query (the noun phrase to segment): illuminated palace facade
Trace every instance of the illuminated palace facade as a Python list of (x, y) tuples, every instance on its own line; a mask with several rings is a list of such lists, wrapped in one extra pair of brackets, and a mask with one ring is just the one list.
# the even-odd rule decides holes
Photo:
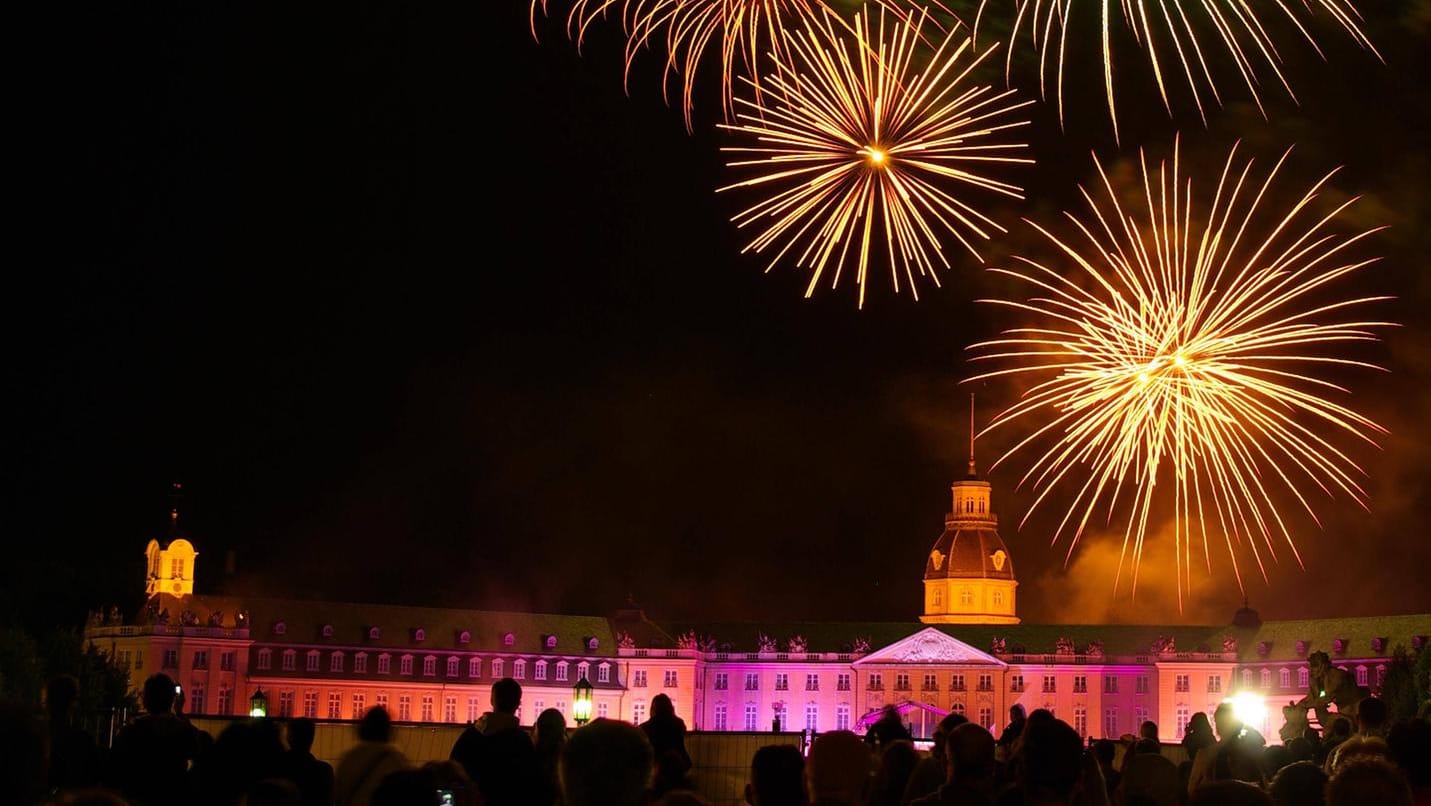
[(1270, 714), (1260, 729), (1273, 738), (1282, 722), (1280, 707), (1307, 690), (1307, 656), (1320, 649), (1375, 692), (1397, 645), (1421, 650), (1431, 632), (1431, 615), (1264, 622), (1244, 607), (1227, 626), (1026, 625), (1017, 617), (1015, 564), (998, 532), (989, 483), (978, 476), (971, 460), (967, 477), (952, 484), (952, 510), (924, 565), (922, 623), (673, 623), (654, 621), (634, 606), (609, 616), (577, 616), (215, 596), (196, 593), (195, 546), (181, 537), (146, 547), (146, 605), (127, 619), (115, 609), (91, 617), (86, 637), (127, 669), (135, 686), (151, 673), (166, 672), (183, 685), (190, 714), (244, 715), (255, 692), (262, 690), (272, 715), (347, 721), (380, 704), (404, 722), (464, 723), (487, 711), (491, 682), (509, 676), (523, 684), (523, 721), (552, 706), (570, 717), (574, 684), (583, 677), (594, 687), (593, 716), (643, 722), (655, 695), (667, 694), (689, 726), (702, 731), (861, 730), (885, 705), (895, 705), (920, 736), (950, 710), (997, 731), (1013, 704), (1051, 710), (1087, 737), (1118, 737), (1153, 719), (1164, 741), (1176, 741), (1194, 711), (1210, 712), (1232, 694), (1247, 691), (1266, 698)]

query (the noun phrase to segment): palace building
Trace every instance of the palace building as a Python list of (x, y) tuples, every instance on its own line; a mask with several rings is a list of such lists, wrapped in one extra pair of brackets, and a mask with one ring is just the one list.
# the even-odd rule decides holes
[(666, 693), (690, 727), (700, 731), (861, 730), (886, 706), (897, 706), (917, 736), (927, 736), (938, 719), (953, 710), (994, 731), (1005, 723), (1011, 705), (1049, 709), (1086, 737), (1117, 737), (1155, 720), (1163, 741), (1178, 741), (1193, 712), (1211, 710), (1235, 693), (1250, 692), (1266, 699), (1270, 713), (1257, 728), (1274, 741), (1282, 721), (1280, 706), (1300, 698), (1308, 688), (1307, 656), (1321, 650), (1375, 692), (1398, 645), (1423, 652), (1431, 626), (1431, 615), (1264, 622), (1246, 607), (1229, 624), (1196, 626), (1029, 625), (1018, 619), (1013, 557), (998, 533), (990, 483), (978, 476), (971, 456), (967, 476), (952, 484), (952, 507), (924, 565), (922, 614), (917, 622), (677, 623), (651, 619), (634, 605), (606, 616), (558, 615), (207, 595), (195, 572), (196, 547), (184, 538), (148, 543), (144, 607), (127, 617), (116, 609), (92, 616), (85, 636), (129, 671), (132, 685), (162, 671), (183, 685), (189, 714), (243, 715), (253, 694), (262, 690), (272, 715), (347, 721), (380, 704), (403, 722), (463, 723), (487, 711), (491, 682), (510, 676), (523, 685), (523, 721), (552, 706), (570, 717), (574, 684), (584, 678), (594, 688), (592, 716), (644, 721), (653, 696)]

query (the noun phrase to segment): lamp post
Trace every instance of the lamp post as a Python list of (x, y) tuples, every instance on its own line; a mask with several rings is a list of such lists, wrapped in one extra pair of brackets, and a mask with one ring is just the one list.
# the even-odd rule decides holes
[(249, 716), (255, 718), (263, 718), (267, 716), (268, 706), (267, 699), (261, 689), (256, 689), (250, 700), (250, 707)]
[(593, 693), (593, 687), (584, 676), (575, 684), (573, 691), (573, 718), (579, 728), (591, 719), (593, 705), (592, 701)]

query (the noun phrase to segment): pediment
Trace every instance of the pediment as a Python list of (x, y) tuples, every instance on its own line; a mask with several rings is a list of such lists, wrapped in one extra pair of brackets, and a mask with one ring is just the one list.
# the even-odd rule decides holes
[(1002, 666), (1006, 665), (997, 658), (979, 650), (933, 627), (927, 628), (869, 654), (857, 661), (855, 665), (896, 663), (915, 664), (946, 664)]

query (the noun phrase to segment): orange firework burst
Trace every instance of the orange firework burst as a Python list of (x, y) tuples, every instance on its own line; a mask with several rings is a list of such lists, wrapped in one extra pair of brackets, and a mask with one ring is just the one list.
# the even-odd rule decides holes
[[(1101, 0), (1101, 44), (1104, 87), (1115, 137), (1118, 129), (1113, 83), (1114, 61), (1112, 31), (1120, 24), (1128, 28), (1145, 52), (1166, 109), (1172, 110), (1167, 84), (1172, 74), (1180, 74), (1205, 122), (1205, 101), (1222, 102), (1213, 74), (1219, 49), (1230, 60), (1261, 111), (1262, 102), (1258, 92), (1258, 70), (1268, 69), (1291, 97), (1296, 98), (1280, 66), (1281, 60), (1268, 18), (1280, 16), (1303, 37), (1320, 56), (1321, 52), (1304, 19), (1319, 10), (1326, 13), (1361, 46), (1377, 53), (1360, 25), (1361, 17), (1350, 0), (1307, 0), (1258, 4), (1244, 0), (1195, 0), (1173, 3), (1145, 0)], [(1009, 69), (1016, 42), (1026, 34), (1039, 54), (1041, 77), (1054, 71), (1060, 121), (1063, 116), (1063, 81), (1070, 24), (1086, 4), (1080, 0), (981, 0), (975, 24), (976, 33), (989, 5), (1013, 3), (1013, 20), (1009, 36)], [(1208, 37), (1199, 37), (1201, 29), (1216, 33)]]
[[(669, 90), (673, 76), (680, 82), (682, 107), (688, 130), (691, 126), (696, 75), (700, 60), (713, 41), (719, 41), (722, 76), (722, 98), (728, 116), (732, 110), (733, 90), (737, 74), (746, 73), (759, 93), (762, 58), (768, 53), (777, 60), (781, 55), (781, 28), (792, 18), (809, 16), (824, 8), (822, 0), (575, 0), (568, 15), (568, 32), (580, 45), (591, 22), (618, 8), (627, 36), (625, 71), (628, 80), (637, 54), (663, 39), (667, 55), (662, 90), (669, 103)], [(547, 0), (532, 0), (533, 36), (537, 9), (546, 12)]]
[(1017, 155), (1027, 147), (1003, 136), (1026, 121), (1007, 120), (1009, 113), (1024, 105), (986, 86), (966, 86), (965, 80), (984, 57), (973, 57), (970, 39), (951, 31), (936, 43), (928, 60), (917, 58), (925, 15), (887, 20), (882, 8), (876, 22), (867, 10), (848, 25), (827, 11), (782, 34), (788, 55), (766, 79), (771, 91), (751, 98), (737, 97), (736, 123), (722, 127), (755, 144), (722, 148), (737, 157), (730, 167), (760, 170), (758, 175), (721, 188), (770, 188), (771, 195), (735, 216), (737, 226), (761, 228), (745, 250), (775, 249), (770, 268), (788, 254), (812, 273), (805, 295), (810, 296), (828, 270), (831, 288), (837, 286), (843, 269), (853, 262), (862, 306), (872, 253), (885, 252), (897, 293), (903, 276), (917, 300), (916, 273), (938, 282), (935, 263), (950, 266), (940, 239), (947, 233), (978, 257), (969, 239), (1003, 228), (951, 191), (956, 186), (1021, 198), (1020, 187), (982, 175), (992, 164), (1033, 162)]
[(1210, 570), (1209, 532), (1223, 535), (1240, 585), (1235, 546), (1248, 544), (1265, 579), (1264, 554), (1275, 561), (1281, 543), (1301, 562), (1289, 529), (1273, 502), (1274, 489), (1293, 497), (1316, 520), (1307, 493), (1316, 488), (1329, 496), (1340, 490), (1365, 507), (1358, 466), (1317, 429), (1347, 433), (1374, 445), (1371, 435), (1385, 430), (1326, 394), (1347, 391), (1317, 372), (1328, 367), (1376, 367), (1328, 353), (1335, 345), (1376, 340), (1373, 330), (1389, 323), (1348, 318), (1351, 310), (1387, 297), (1338, 297), (1328, 287), (1376, 261), (1347, 257), (1352, 247), (1376, 229), (1349, 236), (1331, 233), (1328, 226), (1355, 198), (1316, 218), (1307, 209), (1333, 174), (1319, 180), (1260, 236), (1263, 201), (1287, 154), (1260, 184), (1251, 177), (1252, 161), (1237, 166), (1236, 147), (1229, 155), (1205, 216), (1194, 214), (1192, 181), (1180, 179), (1176, 146), (1171, 165), (1142, 162), (1143, 198), (1125, 212), (1102, 165), (1097, 166), (1107, 195), (1101, 203), (1084, 190), (1092, 215), (1086, 222), (1068, 214), (1080, 235), (1073, 244), (1037, 227), (1062, 253), (1068, 273), (1023, 258), (1020, 270), (995, 270), (1033, 286), (1039, 295), (1022, 302), (991, 300), (1044, 320), (973, 346), (979, 359), (1012, 360), (1016, 364), (978, 377), (1031, 374), (1041, 379), (990, 424), (990, 430), (1033, 415), (1052, 418), (1007, 452), (1000, 462), (1032, 443), (1052, 441), (1022, 477), (1036, 488), (1035, 507), (1066, 479), (1078, 489), (1053, 538), (1072, 528), (1069, 556), (1098, 508), (1112, 521), (1121, 492), (1131, 497), (1121, 556), (1131, 564), (1134, 588), (1156, 492), (1171, 487), (1179, 601), (1192, 564), (1192, 545), (1198, 541)]

